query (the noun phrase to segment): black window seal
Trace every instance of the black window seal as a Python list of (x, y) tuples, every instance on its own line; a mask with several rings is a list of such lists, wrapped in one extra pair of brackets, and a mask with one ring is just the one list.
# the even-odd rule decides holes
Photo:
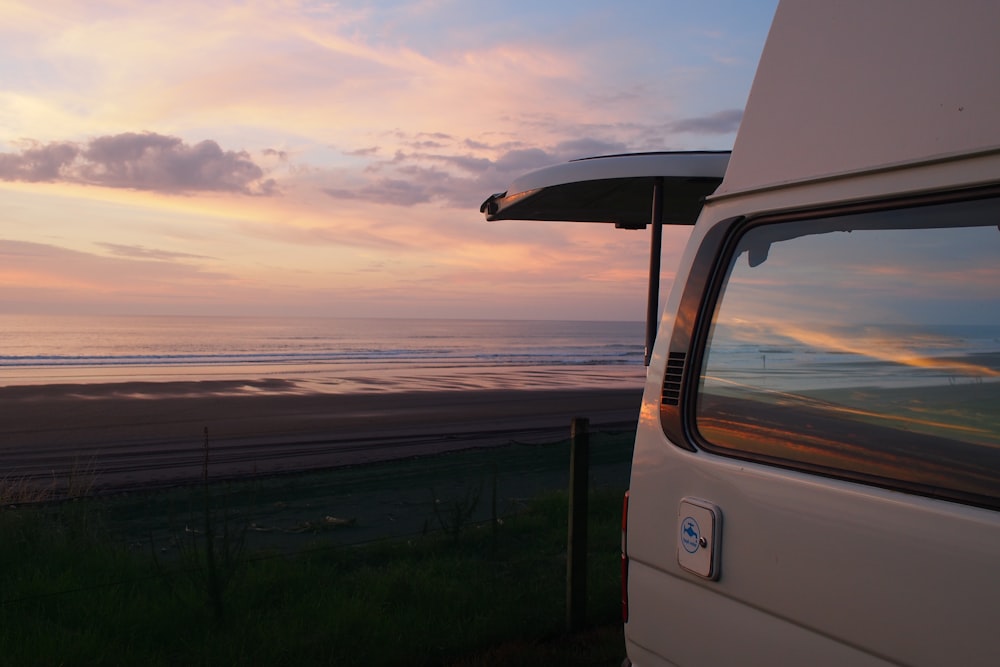
[[(693, 354), (698, 348), (697, 335), (702, 328), (699, 323), (711, 319), (712, 313), (704, 310), (709, 305), (714, 304), (714, 298), (709, 298), (709, 290), (721, 282), (721, 277), (716, 275), (720, 269), (725, 270), (726, 264), (720, 260), (724, 257), (727, 239), (739, 238), (739, 234), (732, 233), (734, 228), (742, 228), (746, 218), (739, 216), (718, 222), (708, 231), (697, 252), (688, 277), (675, 318), (671, 337), (668, 347), (668, 369), (661, 392), (660, 411), (661, 428), (672, 443), (691, 452), (697, 451), (696, 440), (688, 428), (693, 425), (693, 414), (687, 416), (689, 402), (686, 397), (698, 388), (698, 372), (691, 369), (701, 362)], [(673, 380), (679, 377), (676, 400), (666, 398), (673, 390)], [(680, 366), (676, 373), (671, 374), (670, 367), (676, 363)]]

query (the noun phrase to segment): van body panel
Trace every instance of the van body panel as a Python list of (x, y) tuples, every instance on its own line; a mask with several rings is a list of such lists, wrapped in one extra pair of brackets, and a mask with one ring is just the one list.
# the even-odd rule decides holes
[[(645, 428), (636, 443), (630, 492), (628, 543), (630, 620), (626, 625), (627, 639), (680, 664), (697, 664), (686, 652), (700, 643), (691, 638), (703, 632), (706, 642), (717, 639), (718, 664), (745, 664), (747, 656), (783, 665), (793, 636), (807, 654), (831, 655), (830, 643), (837, 643), (876, 658), (907, 665), (992, 665), (998, 653), (996, 559), (1000, 549), (1000, 518), (993, 512), (726, 458), (681, 450)], [(677, 565), (676, 506), (690, 494), (712, 501), (724, 514), (724, 535), (721, 545), (721, 576), (718, 582), (702, 580)], [(766, 635), (746, 635), (743, 630), (756, 623)], [(830, 664), (859, 664), (856, 658)]]
[[(996, 182), (1000, 160), (1000, 149), (993, 148), (970, 155), (950, 155), (909, 164), (888, 165), (877, 168), (859, 168), (855, 171), (784, 184), (761, 185), (752, 190), (723, 193), (721, 186), (706, 201), (720, 203), (728, 199), (737, 198), (742, 202), (735, 210), (765, 210), (769, 206), (777, 206), (772, 213), (788, 208), (794, 209), (855, 201), (863, 201), (895, 195), (905, 195), (986, 185)], [(778, 203), (765, 195), (776, 190), (782, 191)], [(712, 217), (717, 220), (725, 214), (719, 213)]]
[[(718, 455), (668, 439), (659, 422), (667, 355), (676, 328), (691, 327), (690, 319), (707, 315), (686, 312), (683, 296), (706, 244), (718, 243), (710, 234), (728, 221), (848, 205), (891, 202), (900, 198), (958, 192), (1000, 182), (1000, 153), (984, 153), (967, 160), (945, 160), (763, 190), (734, 197), (710, 198), (685, 250), (665, 310), (648, 373), (633, 459), (628, 517), (629, 619), (624, 630), (634, 664), (816, 664), (816, 656), (841, 655), (829, 664), (990, 665), (1000, 653), (1000, 635), (994, 631), (1000, 621), (1000, 512)], [(685, 497), (701, 498), (718, 506), (724, 516), (719, 581), (703, 580), (678, 566), (677, 507)]]
[(1000, 148), (1000, 85), (1000, 41), (996, 40), (1000, 10), (991, 0), (934, 1), (930, 0), (834, 3), (817, 0), (780, 2), (764, 47), (720, 195), (855, 171), (860, 167), (872, 168)]
[[(698, 666), (729, 665), (786, 665), (884, 667), (892, 663), (840, 643), (783, 619), (765, 614), (751, 606), (731, 599), (720, 605), (717, 596), (697, 582), (678, 577), (667, 577), (643, 564), (630, 566), (630, 576), (661, 600), (670, 600), (675, 603), (647, 610), (636, 607), (637, 616), (631, 631), (630, 656), (634, 667), (671, 665)], [(674, 647), (668, 661), (657, 653), (665, 644)]]

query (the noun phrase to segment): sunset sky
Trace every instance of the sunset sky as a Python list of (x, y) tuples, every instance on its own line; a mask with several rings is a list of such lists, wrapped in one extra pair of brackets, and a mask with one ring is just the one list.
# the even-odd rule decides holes
[[(579, 157), (635, 151), (731, 148), (775, 1), (525, 2), (486, 3), (452, 0), (346, 3), (289, 0), (269, 2), (30, 2), (0, 1), (0, 313), (187, 314), (373, 316), (642, 320), (649, 233), (570, 223), (485, 223), (478, 204), (523, 172)], [(686, 232), (672, 229), (665, 235), (665, 288)]]

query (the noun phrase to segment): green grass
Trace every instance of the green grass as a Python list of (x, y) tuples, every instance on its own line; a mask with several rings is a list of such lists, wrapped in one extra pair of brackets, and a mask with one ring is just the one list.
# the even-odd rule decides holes
[(621, 490), (593, 490), (590, 501), (588, 607), (589, 632), (565, 635), (566, 493), (544, 493), (494, 527), (491, 522), (466, 525), (454, 535), (437, 533), (352, 546), (327, 541), (322, 534), (294, 553), (245, 550), (229, 568), (218, 558), (216, 567), (228, 577), (220, 595), (225, 606), (221, 617), (211, 607), (204, 564), (204, 542), (193, 536), (188, 549), (164, 559), (155, 547), (132, 551), (109, 530), (100, 503), (81, 502), (0, 511), (0, 651), (4, 664), (45, 665), (141, 665), (209, 664), (244, 665), (619, 665), (624, 654), (618, 619), (619, 570), (618, 560)]

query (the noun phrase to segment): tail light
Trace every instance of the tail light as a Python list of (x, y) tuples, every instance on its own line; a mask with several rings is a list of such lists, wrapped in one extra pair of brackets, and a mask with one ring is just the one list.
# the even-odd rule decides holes
[(629, 561), (627, 553), (627, 525), (629, 498), (629, 491), (626, 490), (623, 501), (622, 524), (621, 533), (621, 604), (622, 622), (627, 624), (629, 617), (628, 594), (628, 571)]

